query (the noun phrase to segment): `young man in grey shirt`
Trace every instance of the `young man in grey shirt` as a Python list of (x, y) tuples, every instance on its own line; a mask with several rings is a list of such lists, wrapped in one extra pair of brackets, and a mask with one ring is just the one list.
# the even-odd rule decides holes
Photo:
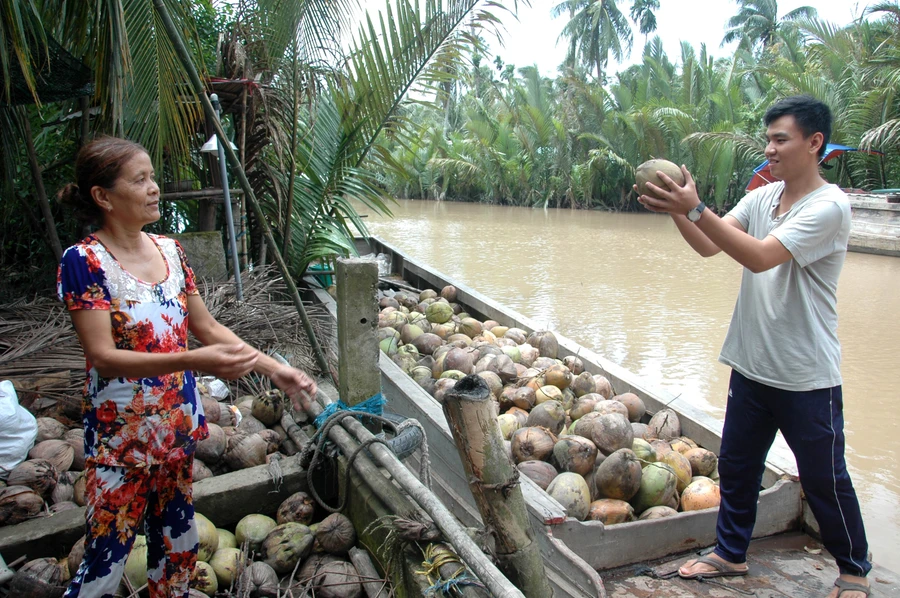
[(648, 185), (662, 200), (643, 195), (638, 199), (648, 210), (669, 213), (685, 240), (701, 256), (708, 257), (723, 251), (744, 267), (740, 292), (719, 360), (732, 368), (719, 462), (721, 501), (717, 526), (717, 547), (710, 555), (688, 561), (678, 571), (685, 578), (747, 574), (746, 555), (752, 533), (766, 455), (779, 428), (796, 457), (801, 483), (810, 507), (820, 525), (824, 545), (836, 560), (840, 574), (828, 598), (863, 598), (869, 594), (867, 544), (858, 501), (845, 465), (839, 343), (837, 335), (836, 287), (847, 249), (851, 214), (847, 195), (821, 177), (818, 166), (830, 136), (832, 117), (827, 105), (809, 96), (791, 96), (771, 105), (764, 118), (767, 141), (765, 153), (773, 176), (780, 180), (750, 192), (724, 219), (707, 209), (699, 198), (691, 174), (683, 165), (684, 186), (659, 172), (668, 189)]

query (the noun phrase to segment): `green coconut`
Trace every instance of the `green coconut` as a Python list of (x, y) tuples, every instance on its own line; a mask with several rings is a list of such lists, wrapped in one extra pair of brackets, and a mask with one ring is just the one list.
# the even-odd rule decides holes
[(632, 450), (638, 459), (645, 463), (653, 462), (657, 461), (656, 453), (653, 447), (644, 439), (636, 437), (633, 441)]
[(658, 171), (662, 172), (672, 179), (676, 183), (680, 186), (684, 185), (685, 181), (684, 175), (680, 168), (672, 162), (662, 159), (652, 159), (639, 165), (635, 172), (635, 182), (638, 188), (638, 192), (643, 195), (647, 195), (659, 199), (646, 185), (649, 183), (668, 191), (668, 187), (658, 175)]
[(588, 513), (591, 495), (585, 478), (577, 473), (569, 472), (562, 472), (554, 479), (545, 491), (565, 508), (568, 516), (580, 520), (584, 520)]
[(209, 562), (215, 572), (219, 586), (226, 588), (231, 586), (241, 568), (241, 550), (238, 548), (221, 548), (214, 553)]
[(307, 557), (312, 550), (314, 537), (307, 526), (296, 522), (288, 522), (274, 527), (262, 543), (262, 550), (265, 557), (265, 562), (273, 568), (280, 576), (291, 572), (299, 561)]
[(235, 536), (238, 546), (242, 545), (244, 541), (248, 541), (252, 551), (258, 551), (262, 543), (268, 535), (277, 525), (276, 521), (272, 518), (261, 514), (249, 514), (241, 519), (236, 526), (235, 531)]
[(663, 463), (653, 463), (646, 466), (642, 472), (640, 488), (630, 501), (636, 512), (640, 514), (651, 507), (667, 505), (675, 494), (678, 478), (671, 466)]
[(677, 478), (676, 488), (678, 493), (682, 493), (691, 482), (692, 475), (691, 462), (683, 455), (676, 451), (670, 451), (664, 455), (659, 461), (670, 466), (676, 474)]
[(443, 324), (451, 320), (453, 313), (453, 308), (448, 303), (437, 301), (427, 306), (425, 310), (425, 315), (429, 322), (440, 324)]
[(211, 565), (203, 560), (198, 560), (193, 571), (190, 584), (191, 587), (200, 591), (207, 596), (214, 596), (218, 589), (218, 579), (214, 569)]
[(219, 538), (217, 529), (213, 523), (206, 517), (199, 513), (195, 513), (195, 524), (197, 528), (199, 537), (199, 549), (197, 558), (201, 561), (207, 561), (218, 548)]
[(586, 476), (593, 470), (598, 452), (596, 447), (591, 440), (575, 435), (561, 436), (554, 446), (553, 455), (553, 460), (560, 471), (577, 473), (582, 476)]
[(237, 544), (235, 536), (231, 531), (221, 528), (217, 528), (218, 542), (217, 550), (223, 548), (236, 548)]

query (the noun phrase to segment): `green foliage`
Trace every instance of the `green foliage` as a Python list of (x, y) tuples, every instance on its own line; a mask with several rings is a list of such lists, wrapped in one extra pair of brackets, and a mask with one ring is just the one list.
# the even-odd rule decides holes
[[(614, 4), (597, 0), (573, 0), (557, 4), (553, 13), (569, 20), (567, 27), (575, 58), (583, 56), (554, 80), (541, 77), (533, 68), (521, 69), (511, 76), (502, 74), (502, 64), (490, 69), (481, 54), (473, 54), (472, 67), (461, 80), (454, 102), (461, 120), (448, 119), (446, 110), (434, 106), (415, 112), (415, 151), (396, 145), (390, 146), (393, 167), (383, 174), (389, 192), (400, 197), (437, 198), (528, 206), (574, 207), (622, 210), (640, 209), (631, 190), (634, 166), (650, 158), (663, 158), (688, 165), (706, 202), (724, 212), (740, 199), (754, 167), (764, 160), (763, 112), (775, 99), (806, 92), (827, 101), (835, 114), (832, 142), (883, 151), (883, 158), (861, 153), (845, 154), (823, 173), (828, 180), (850, 188), (900, 187), (900, 156), (896, 153), (900, 132), (900, 9), (895, 2), (870, 7), (870, 18), (841, 26), (819, 20), (812, 9), (800, 8), (781, 18), (774, 0), (742, 1), (727, 36), (746, 41), (729, 57), (715, 59), (707, 50), (684, 43), (677, 61), (667, 56), (658, 37), (649, 40), (643, 48), (642, 61), (619, 72), (607, 86), (587, 73), (598, 65), (586, 48), (599, 39), (601, 22), (587, 19), (598, 10), (612, 11)], [(639, 27), (644, 11), (654, 9), (653, 2), (634, 2), (630, 14)]]

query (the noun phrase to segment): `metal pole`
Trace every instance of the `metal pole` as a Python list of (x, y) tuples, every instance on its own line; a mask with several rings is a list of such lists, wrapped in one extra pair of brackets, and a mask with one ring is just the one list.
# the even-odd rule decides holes
[[(218, 154), (224, 197), (224, 203), (229, 241), (230, 251), (235, 281), (236, 298), (239, 302), (243, 301), (242, 285), (235, 233), (227, 170), (224, 146), (230, 141), (219, 136), (217, 144)], [(221, 106), (216, 93), (210, 94), (210, 100), (215, 110), (216, 119), (221, 123), (220, 118)]]

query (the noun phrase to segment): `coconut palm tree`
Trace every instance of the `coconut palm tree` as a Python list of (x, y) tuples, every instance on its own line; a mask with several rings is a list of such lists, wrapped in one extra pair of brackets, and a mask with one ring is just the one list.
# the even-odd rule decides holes
[(631, 18), (638, 27), (639, 32), (645, 36), (645, 44), (648, 35), (657, 30), (657, 23), (655, 11), (659, 10), (659, 0), (634, 0), (630, 9), (630, 14)]
[(723, 38), (723, 44), (739, 41), (741, 45), (749, 49), (760, 47), (764, 51), (770, 47), (778, 38), (784, 29), (789, 29), (793, 21), (802, 18), (814, 18), (818, 12), (813, 8), (808, 6), (798, 7), (782, 17), (778, 16), (777, 0), (737, 0), (739, 8), (737, 14), (730, 18), (727, 24), (727, 29)]
[(604, 82), (604, 72), (611, 56), (618, 62), (630, 53), (633, 42), (633, 34), (627, 18), (620, 10), (614, 0), (568, 0), (554, 6), (551, 13), (555, 18), (567, 14), (572, 16), (564, 28), (560, 37), (568, 40), (569, 47), (565, 62), (571, 69), (578, 61), (589, 69), (596, 69), (598, 81)]

